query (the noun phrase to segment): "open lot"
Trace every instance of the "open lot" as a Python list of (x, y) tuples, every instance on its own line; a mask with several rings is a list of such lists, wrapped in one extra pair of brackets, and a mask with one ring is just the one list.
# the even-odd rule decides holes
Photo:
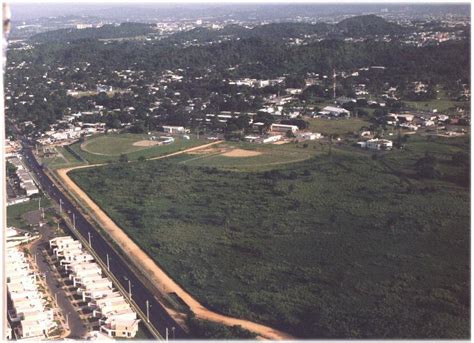
[(340, 136), (357, 132), (363, 127), (369, 127), (371, 124), (365, 120), (357, 118), (339, 119), (331, 119), (316, 118), (312, 119), (307, 119), (310, 124), (309, 131), (321, 133), (325, 136), (332, 135), (338, 135)]
[[(13, 205), (7, 207), (7, 226), (13, 226), (18, 228), (27, 229), (28, 227), (28, 221), (24, 218), (25, 214), (33, 211), (38, 210), (38, 205), (39, 203), (38, 199), (34, 199), (27, 202)], [(45, 208), (45, 209), (51, 206), (50, 200), (44, 197), (41, 197), (41, 207)]]
[(437, 99), (435, 99), (424, 101), (409, 101), (403, 100), (403, 101), (407, 107), (417, 110), (426, 111), (431, 111), (436, 109), (441, 113), (451, 110), (454, 111), (458, 107), (465, 107), (470, 108), (470, 103), (467, 101), (456, 101), (449, 98), (446, 94), (444, 90), (438, 87)]
[[(466, 185), (467, 167), (452, 162), (454, 154), (468, 150), (468, 138), (429, 140), (420, 136), (409, 140), (405, 149), (376, 155), (357, 149), (333, 149), (331, 155), (322, 150), (300, 162), (277, 164), (271, 168), (254, 163), (251, 168), (242, 167), (244, 159), (262, 159), (265, 154), (242, 158), (239, 165), (231, 165), (236, 158), (216, 155), (185, 155), (169, 159), (73, 171), (71, 175), (112, 218), (176, 280), (212, 310), (268, 324), (300, 337), (323, 338), (465, 338), (469, 336), (469, 189)], [(437, 180), (418, 176), (416, 164), (428, 152), (435, 156), (442, 174)], [(283, 145), (254, 146), (256, 151), (283, 149), (309, 151), (318, 149)], [(238, 145), (238, 149), (250, 149), (251, 145)]]

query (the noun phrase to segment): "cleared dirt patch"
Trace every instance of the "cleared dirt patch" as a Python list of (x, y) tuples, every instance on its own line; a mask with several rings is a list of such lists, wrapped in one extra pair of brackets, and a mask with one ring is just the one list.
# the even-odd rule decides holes
[(229, 151), (229, 149), (225, 147), (216, 148), (212, 147), (213, 148), (209, 148), (201, 149), (197, 150), (188, 152), (188, 154), (196, 155), (215, 154), (220, 154), (225, 153)]
[(148, 140), (142, 140), (133, 143), (133, 146), (144, 147), (148, 147), (158, 145), (163, 142)]
[(222, 154), (222, 156), (231, 157), (250, 157), (257, 156), (262, 154), (261, 152), (249, 150), (239, 149), (233, 149), (229, 151)]

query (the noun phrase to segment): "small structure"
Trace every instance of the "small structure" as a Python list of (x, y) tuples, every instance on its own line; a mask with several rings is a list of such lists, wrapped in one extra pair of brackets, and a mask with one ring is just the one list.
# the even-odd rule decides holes
[(281, 140), (282, 138), (282, 136), (280, 135), (272, 135), (274, 136), (265, 137), (262, 139), (262, 143), (266, 144), (267, 143), (273, 143)]
[(319, 133), (307, 132), (300, 132), (302, 133), (297, 133), (296, 136), (297, 139), (306, 140), (314, 140), (319, 139), (323, 136)]
[(272, 124), (271, 127), (271, 131), (274, 132), (286, 132), (290, 131), (293, 133), (297, 132), (298, 130), (298, 126), (294, 125), (278, 124)]
[(182, 134), (189, 133), (189, 129), (185, 129), (183, 126), (162, 126), (163, 130), (165, 133), (174, 134)]
[(323, 115), (331, 116), (336, 117), (349, 117), (350, 115), (350, 111), (346, 110), (347, 109), (331, 106), (325, 106), (322, 111), (318, 112), (318, 114)]
[(356, 144), (363, 148), (374, 150), (391, 150), (393, 147), (393, 142), (389, 140), (375, 138), (377, 139), (371, 139), (367, 141), (359, 142)]

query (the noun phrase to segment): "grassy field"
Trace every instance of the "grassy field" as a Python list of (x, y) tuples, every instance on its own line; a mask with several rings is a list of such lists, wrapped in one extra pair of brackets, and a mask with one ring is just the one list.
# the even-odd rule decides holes
[(357, 132), (363, 127), (369, 127), (370, 123), (362, 119), (357, 118), (339, 119), (340, 120), (317, 118), (312, 119), (308, 119), (310, 125), (309, 129), (313, 132), (317, 132), (321, 133), (326, 136), (331, 135), (338, 135), (340, 136)]
[[(25, 213), (39, 209), (38, 208), (38, 200), (34, 199), (27, 202), (13, 205), (7, 207), (7, 226), (13, 226), (17, 228), (27, 229), (28, 225), (22, 217)], [(41, 207), (47, 208), (51, 206), (50, 200), (44, 197), (41, 197)]]
[[(196, 155), (124, 165), (118, 164), (72, 172), (72, 176), (111, 216), (140, 245), (181, 284), (210, 308), (220, 312), (269, 324), (300, 337), (315, 338), (469, 338), (470, 262), (470, 195), (467, 180), (469, 167), (452, 162), (453, 154), (469, 151), (469, 141), (465, 138), (428, 140), (422, 136), (409, 139), (405, 150), (376, 154), (352, 148), (333, 148), (331, 152), (285, 146), (259, 146), (254, 149), (275, 149), (315, 150), (310, 158), (296, 163), (277, 164), (271, 169), (254, 159), (250, 170), (242, 158), (239, 168), (220, 158), (193, 159)], [(419, 174), (417, 165), (426, 153), (430, 151), (443, 175), (436, 179), (429, 179)]]
[(438, 88), (437, 99), (425, 101), (410, 101), (402, 100), (408, 107), (416, 110), (431, 111), (436, 108), (440, 113), (448, 111), (450, 109), (454, 110), (458, 106), (463, 106), (469, 108), (471, 103), (465, 101), (459, 102), (461, 101), (455, 101), (449, 98), (446, 94), (444, 90)]
[(130, 134), (117, 134), (101, 135), (90, 138), (83, 143), (78, 142), (71, 145), (70, 148), (90, 163), (105, 163), (111, 161), (118, 161), (120, 154), (126, 154), (129, 160), (137, 160), (139, 157), (152, 158), (185, 149), (210, 142), (203, 139), (197, 139), (193, 137), (189, 140), (179, 137), (175, 137), (175, 142), (171, 144), (159, 146), (142, 147), (134, 146), (133, 143), (148, 139), (148, 135), (140, 134)]
[[(237, 170), (244, 171), (265, 170), (274, 168), (275, 166), (303, 161), (317, 155), (322, 153), (325, 149), (321, 143), (317, 141), (307, 141), (303, 143), (289, 143), (280, 145), (268, 144), (256, 144), (241, 142), (225, 142), (206, 150), (205, 153), (191, 154), (184, 155), (181, 160), (177, 163), (193, 167), (202, 166), (212, 166), (227, 170)], [(222, 151), (231, 151), (234, 149), (240, 149), (260, 153), (260, 155), (249, 157), (228, 157), (222, 154)]]
[(60, 168), (77, 166), (85, 164), (85, 162), (80, 160), (69, 152), (63, 147), (56, 147), (57, 155), (53, 157), (43, 158), (42, 160), (42, 164), (47, 167), (52, 169), (56, 169)]

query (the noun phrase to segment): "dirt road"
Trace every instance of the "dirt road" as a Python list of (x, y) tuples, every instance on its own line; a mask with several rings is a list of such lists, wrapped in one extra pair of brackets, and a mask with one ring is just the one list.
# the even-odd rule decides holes
[[(102, 227), (133, 261), (143, 269), (149, 277), (150, 281), (157, 285), (158, 288), (167, 293), (174, 292), (185, 302), (198, 318), (215, 322), (230, 326), (239, 325), (248, 330), (253, 332), (262, 337), (273, 340), (294, 339), (294, 337), (270, 327), (245, 320), (225, 316), (211, 311), (206, 308), (174, 281), (116, 224), (88, 195), (69, 178), (68, 174), (71, 170), (94, 167), (103, 164), (98, 164), (67, 168), (56, 170), (59, 176), (66, 187), (71, 192), (90, 208)], [(220, 140), (212, 143), (169, 154), (168, 155), (151, 158), (152, 160), (161, 159), (208, 147), (220, 143)]]

